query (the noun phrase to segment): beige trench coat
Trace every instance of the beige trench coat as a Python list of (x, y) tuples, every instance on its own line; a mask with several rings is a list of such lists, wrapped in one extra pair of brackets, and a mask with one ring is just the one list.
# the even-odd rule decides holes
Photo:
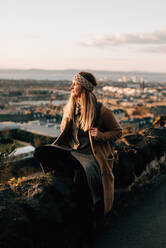
[[(89, 137), (92, 151), (94, 156), (99, 164), (102, 178), (102, 182), (104, 195), (104, 214), (107, 214), (111, 209), (113, 204), (114, 196), (114, 176), (112, 172), (114, 160), (112, 149), (109, 142), (112, 140), (116, 140), (116, 139), (121, 137), (122, 133), (122, 130), (114, 115), (112, 111), (108, 109), (104, 106), (102, 106), (100, 110), (99, 118), (97, 127), (101, 133), (100, 138), (99, 136), (97, 140), (92, 137), (89, 131)], [(71, 123), (70, 121), (66, 121), (66, 124), (61, 133), (59, 137), (54, 141), (53, 145), (68, 145), (68, 133)]]

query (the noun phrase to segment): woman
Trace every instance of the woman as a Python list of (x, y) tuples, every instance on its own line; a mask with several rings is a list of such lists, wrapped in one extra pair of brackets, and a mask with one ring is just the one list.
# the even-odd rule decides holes
[(71, 95), (65, 108), (61, 125), (61, 134), (55, 141), (53, 145), (60, 147), (64, 147), (71, 148), (71, 154), (80, 162), (84, 169), (86, 174), (89, 187), (94, 205), (103, 199), (104, 201), (104, 214), (107, 214), (112, 208), (114, 196), (114, 177), (112, 171), (114, 158), (110, 142), (115, 140), (121, 137), (122, 130), (115, 117), (112, 111), (108, 109), (97, 101), (96, 97), (93, 92), (94, 87), (98, 84), (93, 74), (86, 72), (78, 72), (73, 78), (71, 89)]

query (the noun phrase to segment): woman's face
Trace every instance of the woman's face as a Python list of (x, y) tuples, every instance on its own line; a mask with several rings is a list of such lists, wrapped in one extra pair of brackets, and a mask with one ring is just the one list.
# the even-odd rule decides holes
[(71, 93), (73, 97), (78, 98), (81, 96), (82, 88), (82, 87), (77, 81), (73, 81), (71, 88)]

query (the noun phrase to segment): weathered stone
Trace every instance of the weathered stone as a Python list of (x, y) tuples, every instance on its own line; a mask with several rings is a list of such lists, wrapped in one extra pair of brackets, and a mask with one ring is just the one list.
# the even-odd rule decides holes
[[(77, 247), (81, 247), (80, 240), (84, 239), (85, 233), (90, 231), (88, 227), (90, 223), (90, 218), (88, 223), (88, 207), (86, 210), (84, 205), (85, 201), (89, 199), (84, 193), (84, 189), (76, 188), (73, 178), (74, 174), (80, 171), (78, 166), (76, 170), (71, 173), (65, 172), (64, 176), (60, 174), (56, 177), (50, 174), (37, 173), (20, 179), (14, 179), (5, 184), (0, 184), (0, 248), (22, 247), (29, 248), (52, 248), (54, 243), (57, 248)], [(165, 137), (166, 133), (166, 128), (153, 128), (142, 131), (137, 134), (127, 135), (113, 145), (117, 153), (117, 158), (113, 170), (115, 177), (115, 197), (113, 213), (120, 211), (123, 208), (127, 207), (129, 201), (134, 194), (139, 192), (143, 185), (148, 183), (160, 173), (166, 173), (166, 163), (165, 159), (166, 145)]]

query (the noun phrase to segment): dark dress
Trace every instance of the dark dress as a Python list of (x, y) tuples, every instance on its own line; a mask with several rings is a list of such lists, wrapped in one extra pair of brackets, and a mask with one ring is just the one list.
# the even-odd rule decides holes
[(82, 128), (81, 127), (79, 119), (80, 119), (80, 112), (79, 105), (77, 105), (75, 109), (75, 113), (72, 124), (71, 129), (70, 136), (70, 140), (69, 144), (72, 149), (71, 153), (80, 163), (84, 169), (84, 170), (86, 174), (87, 180), (91, 194), (94, 206), (98, 201), (102, 200), (102, 183), (100, 169), (98, 164), (96, 160), (93, 155), (90, 144), (88, 132), (84, 132)]

